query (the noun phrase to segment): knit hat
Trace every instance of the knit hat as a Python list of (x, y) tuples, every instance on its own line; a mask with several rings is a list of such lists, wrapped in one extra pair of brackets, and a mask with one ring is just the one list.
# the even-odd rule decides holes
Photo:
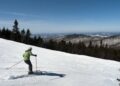
[(29, 47), (27, 51), (31, 51), (32, 49), (32, 47), (30, 47), (30, 49)]

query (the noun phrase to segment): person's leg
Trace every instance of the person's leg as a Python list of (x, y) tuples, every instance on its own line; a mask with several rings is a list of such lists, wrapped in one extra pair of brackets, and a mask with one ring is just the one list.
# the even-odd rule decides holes
[(32, 64), (30, 60), (29, 61), (29, 71), (32, 72), (33, 72), (32, 69)]
[(25, 61), (26, 65), (27, 63), (29, 67), (29, 73), (33, 73), (32, 68), (32, 64), (30, 60)]

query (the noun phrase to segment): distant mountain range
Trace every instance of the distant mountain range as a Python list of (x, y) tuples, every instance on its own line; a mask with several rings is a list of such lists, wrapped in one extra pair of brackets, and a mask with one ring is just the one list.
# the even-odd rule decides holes
[(34, 35), (39, 35), (43, 38), (51, 38), (62, 37), (68, 35), (83, 35), (92, 36), (105, 37), (117, 35), (120, 35), (120, 32), (85, 32), (83, 33), (48, 33), (36, 34)]
[(56, 34), (58, 33), (54, 34), (39, 34), (45, 41), (49, 41), (51, 39), (59, 42), (59, 41), (63, 40), (67, 42), (75, 43), (84, 42), (86, 45), (87, 47), (89, 45), (90, 41), (93, 43), (91, 44), (95, 46), (96, 45), (100, 46), (102, 40), (102, 45), (108, 45), (108, 47), (118, 48), (116, 49), (120, 48), (120, 32), (97, 32), (95, 33), (62, 33)]

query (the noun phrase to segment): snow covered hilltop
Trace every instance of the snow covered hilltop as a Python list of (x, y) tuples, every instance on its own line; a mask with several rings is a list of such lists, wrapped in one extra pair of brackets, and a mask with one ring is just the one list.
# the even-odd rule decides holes
[(69, 42), (74, 43), (72, 44), (82, 42), (86, 45), (88, 46), (91, 40), (93, 46), (97, 45), (100, 46), (101, 45), (101, 41), (102, 41), (102, 45), (106, 46), (104, 45), (106, 45), (112, 48), (119, 49), (120, 49), (120, 33), (111, 33), (108, 32), (104, 33), (99, 33), (93, 34), (95, 33), (91, 34), (93, 33), (89, 34), (82, 34), (84, 33), (80, 34), (71, 34), (73, 33), (69, 34), (63, 34), (65, 35), (60, 34), (56, 35), (58, 34), (53, 35), (53, 34), (46, 36), (46, 34), (44, 38), (42, 34), (41, 37), (43, 37), (44, 40), (48, 40), (47, 41), (52, 39), (52, 40), (56, 41), (60, 42), (59, 41), (63, 40), (68, 43)]
[[(87, 56), (70, 54), (62, 52), (45, 49), (33, 46), (32, 45), (33, 51), (33, 52), (37, 54), (39, 56), (37, 57), (38, 63), (38, 70), (44, 71), (44, 73), (42, 76), (41, 74), (35, 75), (27, 76), (27, 65), (23, 62), (13, 67), (13, 68), (9, 70), (5, 69), (13, 65), (23, 59), (22, 56), (23, 52), (28, 48), (31, 46), (29, 45), (28, 45), (11, 41), (0, 39), (0, 86), (119, 86), (119, 84), (117, 80), (116, 80), (119, 76), (120, 78), (120, 70), (119, 72), (120, 67), (120, 63), (115, 61), (107, 60), (100, 59)], [(33, 57), (31, 57), (31, 62), (32, 60), (34, 71), (35, 69), (35, 58)], [(60, 77), (58, 76), (62, 74), (66, 76), (63, 77)]]

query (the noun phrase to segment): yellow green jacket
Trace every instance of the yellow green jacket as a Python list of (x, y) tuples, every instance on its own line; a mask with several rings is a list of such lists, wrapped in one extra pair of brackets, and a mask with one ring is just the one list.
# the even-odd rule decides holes
[(25, 54), (24, 52), (23, 57), (24, 61), (29, 60), (30, 60), (30, 55), (31, 57), (32, 53), (31, 51), (25, 51)]

